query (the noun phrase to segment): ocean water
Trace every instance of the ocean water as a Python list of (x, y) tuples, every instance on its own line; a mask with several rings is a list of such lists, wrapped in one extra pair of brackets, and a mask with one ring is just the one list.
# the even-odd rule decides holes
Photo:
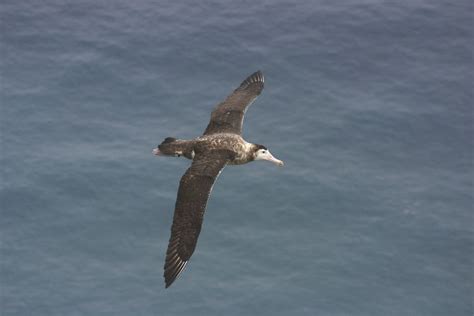
[[(473, 215), (473, 1), (374, 0), (310, 1), (91, 1), (18, 1), (4, 0), (1, 5), (1, 114), (1, 192), (0, 315), (473, 315), (474, 220)], [(249, 141), (264, 144), (285, 163), (284, 169), (262, 162), (227, 167), (218, 180), (209, 202), (198, 246), (183, 275), (165, 291), (162, 272), (178, 184), (190, 161), (182, 159), (153, 157), (151, 150), (166, 137), (193, 138), (204, 132), (212, 108), (235, 88), (246, 76), (259, 69), (265, 73), (265, 89), (247, 113), (243, 135)]]

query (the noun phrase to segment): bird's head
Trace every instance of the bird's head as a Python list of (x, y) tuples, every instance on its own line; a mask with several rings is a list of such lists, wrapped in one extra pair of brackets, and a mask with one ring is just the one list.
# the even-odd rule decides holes
[(253, 160), (266, 160), (274, 163), (279, 166), (283, 166), (284, 165), (283, 161), (280, 160), (274, 157), (266, 147), (262, 145), (256, 144), (255, 144), (253, 156)]

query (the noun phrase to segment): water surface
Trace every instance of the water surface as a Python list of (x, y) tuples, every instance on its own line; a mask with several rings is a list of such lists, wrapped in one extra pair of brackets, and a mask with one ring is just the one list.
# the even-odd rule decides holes
[[(470, 1), (297, 1), (209, 1), (170, 3), (147, 1), (3, 1), (1, 12), (1, 255), (1, 315), (431, 315), (473, 315), (473, 218), (472, 5)], [(162, 271), (178, 183), (189, 162), (182, 159), (160, 159), (152, 156), (151, 149), (168, 136), (191, 138), (201, 134), (208, 122), (211, 109), (251, 73), (261, 68), (265, 75), (265, 90), (247, 113), (243, 134), (247, 140), (263, 144), (286, 163), (284, 169), (260, 162), (225, 169), (213, 191), (196, 251), (186, 270), (170, 289), (164, 290)]]

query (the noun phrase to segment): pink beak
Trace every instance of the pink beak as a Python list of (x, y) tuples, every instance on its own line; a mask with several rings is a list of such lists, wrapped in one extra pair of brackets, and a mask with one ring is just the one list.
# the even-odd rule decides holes
[(273, 163), (280, 167), (284, 165), (284, 162), (276, 158), (272, 155), (269, 152), (268, 154), (269, 156), (265, 158), (264, 159)]

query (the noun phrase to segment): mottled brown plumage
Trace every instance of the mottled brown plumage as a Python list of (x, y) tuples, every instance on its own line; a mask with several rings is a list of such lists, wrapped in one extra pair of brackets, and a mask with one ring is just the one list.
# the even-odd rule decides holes
[(260, 159), (269, 160), (279, 165), (284, 165), (281, 161), (273, 157), (267, 149), (262, 145), (248, 143), (241, 137), (242, 125), (245, 113), (248, 107), (262, 91), (264, 79), (262, 72), (258, 71), (250, 76), (221, 103), (214, 110), (211, 115), (211, 119), (203, 135), (193, 140), (181, 140), (169, 137), (164, 140), (154, 151), (155, 155), (182, 156), (194, 160), (181, 179), (178, 191), (170, 238), (164, 268), (165, 286), (169, 287), (183, 270), (195, 249), (202, 224), (204, 212), (215, 180), (226, 165), (237, 165)]
[(256, 98), (260, 94), (264, 87), (264, 79), (263, 74), (259, 71), (246, 78), (237, 89), (215, 108), (211, 115), (211, 119), (203, 135), (208, 135), (216, 133), (232, 133), (240, 135), (242, 131), (242, 126), (245, 113), (248, 107)]

